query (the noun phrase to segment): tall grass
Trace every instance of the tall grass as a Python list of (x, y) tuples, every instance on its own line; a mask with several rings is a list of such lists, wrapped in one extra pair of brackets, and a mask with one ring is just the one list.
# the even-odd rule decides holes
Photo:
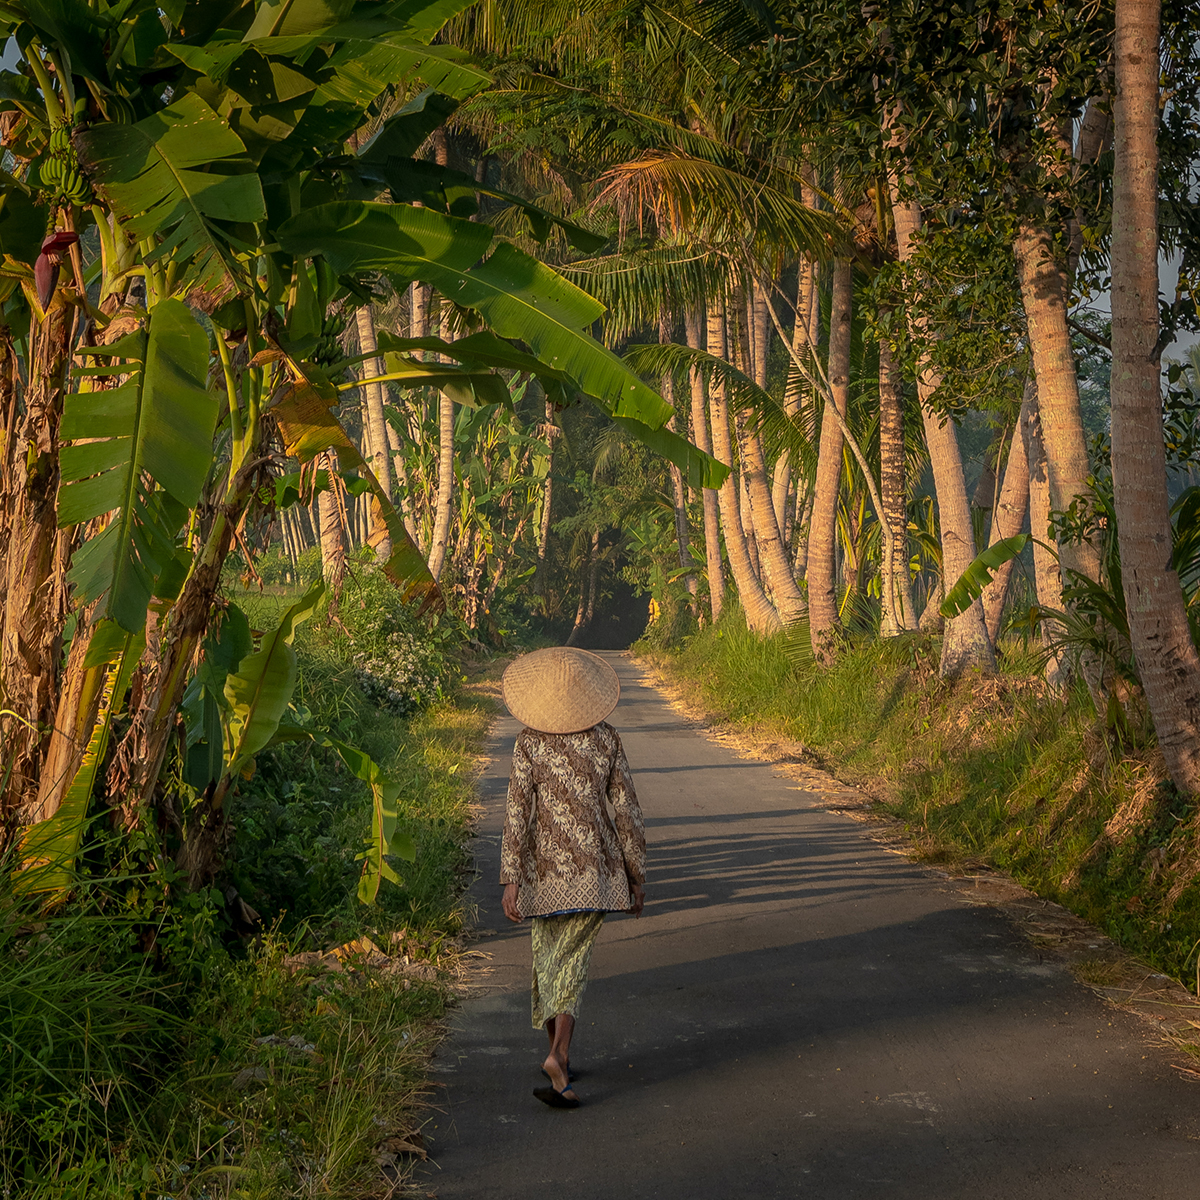
[(0, 925), (0, 1185), (11, 1190), (19, 1178), (61, 1175), (122, 1136), (151, 1134), (144, 1098), (161, 1084), (175, 1059), (183, 1027), (181, 983), (155, 971), (153, 963), (135, 944), (137, 921), (96, 910), (94, 895), (85, 895), (75, 910), (47, 917), (22, 914), (12, 903)]
[(1037, 672), (1036, 658), (1018, 642), (1003, 645), (998, 676), (969, 675), (952, 684), (937, 677), (939, 643), (917, 635), (882, 641), (864, 638), (845, 644), (832, 668), (793, 668), (781, 637), (760, 640), (735, 615), (671, 651), (653, 654), (660, 667), (691, 690), (711, 714), (768, 739), (789, 739), (836, 776), (864, 787), (883, 811), (905, 820), (923, 856), (947, 863), (987, 862), (1011, 872), (1021, 883), (1092, 920), (1125, 946), (1181, 980), (1195, 982), (1197, 945), (1200, 941), (1200, 816), (1196, 804), (1173, 792), (1156, 747), (1124, 741), (1098, 723), (1083, 687), (1056, 696)]

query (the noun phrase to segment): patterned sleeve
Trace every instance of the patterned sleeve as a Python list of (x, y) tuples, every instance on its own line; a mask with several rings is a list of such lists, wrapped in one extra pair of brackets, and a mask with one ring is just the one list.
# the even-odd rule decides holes
[(633, 882), (643, 885), (645, 878), (645, 838), (643, 818), (625, 753), (619, 735), (612, 729), (615, 748), (608, 784), (607, 797), (614, 810), (614, 822), (628, 877)]
[(500, 883), (523, 883), (529, 876), (523, 867), (533, 854), (530, 838), (534, 809), (534, 792), (533, 765), (524, 743), (524, 735), (519, 735), (515, 743), (507, 795), (506, 814), (502, 842)]

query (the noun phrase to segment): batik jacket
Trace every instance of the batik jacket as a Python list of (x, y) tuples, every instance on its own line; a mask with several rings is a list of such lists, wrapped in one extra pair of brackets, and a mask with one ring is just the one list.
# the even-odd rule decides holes
[(631, 906), (630, 883), (643, 883), (645, 871), (645, 839), (642, 815), (619, 736), (609, 724), (603, 722), (588, 730), (571, 734), (548, 734), (524, 728), (515, 742), (502, 847), (501, 884), (519, 883), (518, 904), (523, 916), (543, 916), (565, 911), (592, 910), (623, 911)]

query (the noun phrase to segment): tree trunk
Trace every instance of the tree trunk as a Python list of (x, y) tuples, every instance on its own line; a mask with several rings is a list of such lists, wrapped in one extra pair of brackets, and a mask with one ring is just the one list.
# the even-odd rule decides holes
[[(1038, 606), (1043, 609), (1059, 610), (1062, 603), (1062, 584), (1059, 564), (1055, 555), (1042, 544), (1054, 540), (1049, 528), (1050, 516), (1049, 488), (1040, 419), (1036, 399), (1036, 383), (1029, 405), (1022, 408), (1021, 427), (1029, 473), (1029, 505), (1031, 534), (1036, 540), (1033, 546), (1034, 580)], [(1055, 688), (1062, 683), (1061, 659), (1055, 654), (1047, 663), (1046, 678)], [(1044, 645), (1049, 642), (1049, 629), (1043, 624), (1041, 628), (1041, 639)]]
[[(812, 649), (819, 663), (828, 664), (833, 660), (835, 639), (838, 626), (836, 540), (837, 508), (843, 460), (843, 435), (840, 423), (827, 411), (822, 417), (807, 549), (808, 608)], [(832, 403), (844, 417), (848, 403), (853, 292), (853, 267), (849, 260), (838, 259), (833, 268), (827, 375), (832, 395), (825, 404)]]
[(581, 566), (579, 582), (579, 598), (572, 628), (565, 642), (566, 646), (575, 646), (586, 625), (586, 618), (590, 554), (588, 560)]
[[(1024, 425), (1028, 418), (1028, 409), (1035, 403), (1036, 391), (1032, 380), (1027, 380), (1021, 410), (1011, 438), (998, 502), (992, 516), (988, 546), (1020, 533), (1029, 509), (1030, 475), (1025, 443)], [(992, 581), (984, 588), (982, 599), (988, 635), (994, 645), (998, 636), (1004, 607), (1016, 559), (1010, 559), (995, 571)]]
[(881, 555), (883, 608), (882, 636), (887, 637), (916, 628), (908, 561), (906, 485), (906, 466), (901, 375), (890, 346), (884, 340), (879, 343), (880, 465), (880, 496), (892, 534), (891, 547), (884, 547)]
[[(973, 530), (957, 434), (953, 422), (930, 409), (929, 401), (940, 382), (927, 363), (922, 363), (917, 382), (925, 435), (934, 478), (942, 546), (944, 587), (952, 587), (975, 558)], [(996, 666), (994, 652), (987, 635), (981, 603), (977, 599), (964, 613), (946, 622), (939, 670), (943, 677), (952, 678), (973, 667), (992, 673)], [(912, 256), (912, 242), (922, 223), (918, 204), (900, 199), (898, 181), (893, 175), (890, 184), (899, 258), (903, 264)], [(923, 332), (919, 318), (915, 321), (918, 332)]]
[[(1094, 164), (1109, 143), (1111, 132), (1111, 113), (1108, 109), (1108, 96), (1095, 96), (1089, 102), (1081, 123), (1074, 155), (1077, 163), (1076, 174), (1081, 174), (1080, 169)], [(1073, 280), (1083, 248), (1083, 230), (1087, 220), (1087, 212), (1081, 207), (1076, 209), (1068, 231), (1068, 277)]]
[[(738, 473), (731, 470), (719, 492), (720, 513), (731, 570), (748, 626), (760, 634), (776, 632), (783, 626), (778, 614), (767, 598), (753, 569), (741, 523), (738, 491), (740, 486)], [(732, 467), (734, 460), (727, 395), (725, 385), (714, 378), (710, 392), (713, 454), (720, 461)], [(709, 307), (707, 324), (708, 352), (716, 357), (726, 358), (726, 329), (724, 303), (716, 300)]]
[(560, 432), (554, 422), (554, 409), (551, 400), (545, 399), (545, 422), (543, 429), (548, 448), (546, 476), (543, 485), (542, 508), (536, 545), (537, 553), (533, 584), (534, 595), (541, 596), (545, 612), (545, 594), (549, 539), (552, 520), (553, 484), (555, 441)]
[[(795, 351), (801, 355), (806, 354), (810, 346), (815, 351), (819, 344), (819, 307), (817, 303), (817, 266), (806, 258), (799, 265), (796, 311), (792, 340)], [(787, 515), (792, 509), (788, 503), (793, 481), (790, 452), (784, 449), (777, 461), (772, 484), (772, 501), (781, 533), (786, 543), (790, 541)], [(784, 402), (785, 413), (793, 420), (801, 413), (804, 383), (793, 367), (788, 373)]]
[(335, 598), (339, 596), (344, 575), (347, 551), (346, 534), (343, 523), (341, 507), (338, 502), (334, 477), (336, 470), (336, 461), (330, 452), (322, 456), (323, 466), (330, 474), (330, 486), (318, 495), (319, 539), (321, 555), (322, 573), (330, 594)]
[[(731, 412), (737, 459), (738, 486), (737, 490), (739, 519), (753, 572), (770, 601), (771, 597), (770, 584), (764, 574), (750, 490), (749, 471), (749, 455), (745, 448), (746, 436), (746, 415), (741, 409)], [(751, 320), (751, 308), (744, 285), (738, 284), (734, 292), (732, 302), (726, 308), (726, 360), (738, 370), (749, 377), (753, 375)]]
[[(454, 496), (454, 403), (446, 391), (438, 390), (438, 427), (439, 431), (438, 486), (428, 566), (434, 581), (439, 580), (446, 561)], [(449, 340), (448, 311), (442, 323), (443, 340)]]
[[(692, 564), (688, 523), (686, 494), (680, 468), (672, 463), (667, 466), (671, 484), (678, 559), (680, 568), (688, 571), (684, 578), (686, 588), (691, 599), (690, 606), (694, 615), (699, 616), (697, 577), (691, 570)], [(662, 397), (675, 409), (674, 378), (669, 374), (662, 377)], [(661, 344), (669, 344), (671, 340), (670, 320), (665, 310), (660, 319), (659, 334)], [(677, 431), (677, 416), (673, 415), (666, 426), (673, 432)]]
[(600, 531), (597, 527), (592, 533), (588, 578), (588, 596), (585, 617), (585, 628), (590, 627), (595, 615), (600, 560), (599, 551)]
[[(715, 625), (719, 619), (724, 600), (725, 588), (720, 542), (718, 492), (705, 488), (703, 492), (703, 513), (706, 557), (711, 619)], [(712, 444), (706, 412), (705, 384), (698, 370), (690, 371), (691, 424), (694, 444), (705, 453), (712, 454)], [(701, 310), (685, 313), (685, 328), (688, 345), (694, 349), (705, 349)]]
[(0, 715), (0, 812), (11, 812), (34, 800), (39, 786), (45, 733), (55, 720), (62, 629), (68, 606), (66, 575), (73, 532), (58, 529), (59, 434), (65, 391), (70, 335), (75, 312), (59, 289), (43, 321), (31, 319), (29, 335), (32, 342), (23, 418), (16, 415), (16, 367), (10, 342), (5, 344), (6, 408), (5, 471), (0, 492), (6, 547), (0, 603), (0, 708), (17, 715)]
[(1125, 599), (1134, 654), (1160, 746), (1172, 781), (1183, 794), (1200, 795), (1200, 657), (1192, 640), (1178, 575), (1170, 563), (1172, 540), (1163, 435), (1159, 338), (1157, 188), (1159, 112), (1159, 0), (1116, 0), (1115, 59), (1116, 76), (1112, 266), (1112, 457), (1114, 496)]
[[(1045, 229), (1028, 222), (1021, 227), (1015, 246), (1023, 305), (1026, 312), (1046, 458), (1051, 509), (1058, 512), (1066, 511), (1077, 497), (1087, 497), (1091, 490), (1086, 480), (1090, 471), (1080, 409), (1076, 366), (1067, 323), (1066, 282), (1054, 255), (1050, 236)], [(1092, 543), (1061, 541), (1058, 546), (1062, 566), (1098, 582), (1100, 575), (1099, 554)]]
[[(806, 609), (804, 599), (796, 583), (768, 480), (762, 441), (752, 425), (747, 424), (741, 442), (743, 452), (744, 474), (752, 514), (757, 553), (773, 602), (782, 621), (788, 625), (804, 616)], [(766, 378), (766, 359), (770, 329), (766, 298), (760, 285), (753, 284), (749, 306), (752, 338), (750, 342), (753, 374), (756, 383), (765, 390)]]
[[(385, 373), (377, 356), (363, 360), (360, 370), (365, 381), (363, 414), (364, 424), (368, 431), (371, 450), (371, 466), (389, 503), (394, 499), (389, 465), (387, 425), (385, 418), (383, 386), (372, 380)], [(356, 309), (356, 320), (360, 353), (375, 355), (377, 348), (375, 324), (370, 303)], [(392, 555), (391, 539), (385, 535), (379, 543), (376, 552), (381, 561), (386, 562)]]
[(390, 423), (386, 424), (386, 436), (396, 475), (399, 504), (402, 520), (407, 533), (415, 544), (417, 540), (417, 530), (413, 515), (413, 507), (404, 449), (400, 436)]

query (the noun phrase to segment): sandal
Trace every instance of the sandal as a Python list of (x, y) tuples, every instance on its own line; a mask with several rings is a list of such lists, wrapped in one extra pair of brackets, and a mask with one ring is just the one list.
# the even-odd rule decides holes
[(553, 1108), (571, 1109), (579, 1107), (582, 1102), (576, 1097), (567, 1097), (564, 1093), (572, 1089), (570, 1083), (560, 1091), (552, 1087), (541, 1087), (533, 1089), (533, 1095), (545, 1104)]

